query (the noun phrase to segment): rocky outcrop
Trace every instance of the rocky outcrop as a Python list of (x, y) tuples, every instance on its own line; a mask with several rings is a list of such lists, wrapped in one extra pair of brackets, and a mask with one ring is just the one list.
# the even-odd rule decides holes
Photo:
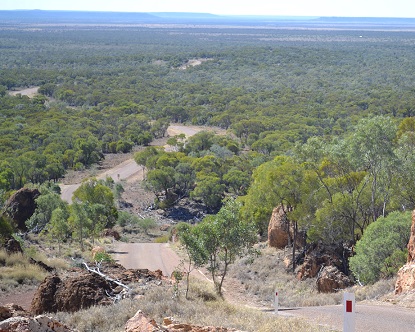
[(351, 280), (342, 272), (338, 268), (334, 266), (325, 266), (320, 272), (316, 282), (318, 291), (324, 293), (332, 293), (342, 289), (352, 286)]
[(107, 305), (112, 303), (106, 294), (112, 292), (112, 288), (106, 280), (97, 275), (86, 273), (73, 278), (69, 278), (65, 280), (61, 280), (58, 276), (51, 276), (46, 278), (39, 287), (32, 301), (32, 311), (36, 314), (40, 314), (48, 312), (55, 312), (59, 311), (74, 312), (95, 305)]
[(284, 211), (283, 207), (281, 205), (273, 209), (268, 228), (268, 245), (271, 247), (282, 249), (291, 243), (291, 239), (289, 222)]
[(19, 230), (24, 232), (28, 230), (27, 229), (25, 222), (32, 216), (36, 208), (36, 204), (35, 200), (40, 194), (39, 190), (37, 189), (22, 188), (13, 194), (7, 201), (4, 206), (5, 214), (15, 223), (15, 227)]
[(20, 242), (13, 238), (11, 238), (7, 240), (4, 246), (5, 251), (9, 254), (22, 253), (23, 251), (21, 247)]
[[(36, 314), (40, 314), (59, 311), (74, 312), (95, 305), (107, 305), (113, 303), (113, 299), (122, 292), (123, 288), (113, 282), (105, 280), (104, 278), (94, 273), (90, 273), (80, 269), (73, 269), (70, 274), (64, 277), (54, 276), (49, 276), (41, 283), (36, 292), (32, 302), (31, 311)], [(160, 282), (164, 278), (162, 272), (158, 270), (153, 272), (146, 269), (127, 270), (120, 265), (115, 263), (109, 264), (102, 263), (99, 270), (113, 279), (118, 281), (124, 284), (135, 283), (149, 284), (151, 282)]]
[(408, 250), (408, 254), (407, 263), (415, 263), (415, 209), (412, 213), (412, 221), (410, 237), (407, 247)]
[(242, 332), (237, 330), (228, 328), (220, 327), (204, 326), (198, 326), (194, 325), (175, 322), (170, 318), (165, 318), (163, 322), (163, 326), (159, 326), (154, 320), (149, 318), (139, 310), (135, 315), (135, 316), (128, 321), (125, 326), (125, 332), (191, 332)]
[(0, 306), (0, 321), (2, 321), (8, 319), (12, 317), (22, 316), (23, 317), (28, 317), (31, 315), (20, 306), (15, 304), (7, 304), (5, 305)]
[(154, 320), (149, 318), (145, 315), (139, 310), (132, 318), (128, 320), (125, 326), (125, 331), (128, 332), (151, 332), (162, 331)]
[(49, 317), (45, 316), (38, 316), (33, 318), (27, 317), (12, 317), (7, 319), (0, 322), (0, 332), (77, 332), (69, 328), (63, 324)]
[(399, 294), (409, 292), (407, 291), (414, 290), (415, 288), (415, 262), (411, 263), (409, 263), (405, 264), (401, 269), (400, 268), (397, 274), (397, 280), (395, 286), (395, 294)]
[(412, 213), (412, 221), (410, 237), (407, 248), (408, 248), (408, 252), (407, 263), (398, 271), (396, 284), (395, 285), (395, 294), (400, 294), (415, 289), (415, 209)]
[(102, 231), (102, 236), (105, 237), (111, 237), (115, 240), (117, 240), (117, 241), (121, 239), (119, 232), (111, 228), (107, 229), (104, 229), (103, 233)]
[(302, 259), (302, 263), (297, 269), (297, 279), (302, 280), (318, 276), (317, 287), (320, 292), (335, 292), (336, 290), (348, 287), (353, 283), (348, 274), (348, 259), (352, 254), (352, 248), (348, 245), (326, 245), (322, 243), (316, 243), (309, 246)]

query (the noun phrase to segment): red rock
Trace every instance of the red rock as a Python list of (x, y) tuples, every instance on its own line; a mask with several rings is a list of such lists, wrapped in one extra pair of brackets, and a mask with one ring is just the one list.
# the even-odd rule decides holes
[(317, 288), (319, 292), (326, 293), (332, 293), (336, 292), (341, 289), (344, 289), (351, 286), (352, 284), (351, 280), (342, 272), (338, 268), (334, 266), (325, 266), (319, 274), (317, 281)]
[(12, 317), (21, 316), (29, 316), (29, 313), (22, 308), (21, 306), (14, 304), (8, 304), (0, 306), (0, 321), (5, 320)]
[(408, 248), (408, 254), (407, 263), (398, 271), (396, 284), (395, 285), (395, 294), (399, 294), (415, 289), (415, 209), (412, 213), (412, 221), (410, 237), (407, 248)]
[(32, 318), (18, 316), (20, 317), (13, 317), (0, 322), (0, 332), (77, 332), (74, 330), (69, 328), (63, 324), (49, 317), (45, 316), (39, 316)]
[(125, 326), (125, 332), (152, 332), (163, 331), (163, 330), (159, 328), (157, 324), (154, 320), (149, 318), (145, 315), (139, 310), (132, 318), (128, 320)]
[(13, 220), (17, 228), (22, 231), (28, 231), (25, 223), (33, 214), (36, 208), (36, 204), (35, 200), (40, 194), (39, 190), (37, 189), (21, 188), (10, 197), (5, 204), (4, 209), (6, 215)]
[(268, 228), (268, 245), (271, 247), (282, 249), (288, 245), (291, 241), (290, 233), (289, 228), (289, 222), (283, 209), (281, 205), (273, 209)]

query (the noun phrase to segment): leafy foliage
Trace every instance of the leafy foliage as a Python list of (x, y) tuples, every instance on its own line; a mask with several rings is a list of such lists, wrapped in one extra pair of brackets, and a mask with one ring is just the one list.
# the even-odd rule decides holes
[(411, 212), (402, 213), (398, 212), (393, 212), (386, 217), (381, 217), (368, 226), (363, 236), (356, 244), (356, 255), (350, 258), (350, 267), (355, 276), (363, 283), (374, 283), (382, 277), (389, 277), (395, 273), (406, 262), (406, 247), (409, 240), (411, 221)]
[(188, 228), (182, 227), (184, 242), (189, 251), (189, 257), (194, 263), (198, 264), (207, 263), (207, 267), (210, 272), (216, 288), (217, 293), (221, 296), (223, 283), (228, 271), (229, 265), (233, 263), (236, 258), (246, 253), (256, 241), (256, 235), (254, 227), (240, 218), (239, 213), (241, 205), (236, 201), (232, 199), (228, 199), (220, 210), (216, 215), (209, 215), (189, 233)]

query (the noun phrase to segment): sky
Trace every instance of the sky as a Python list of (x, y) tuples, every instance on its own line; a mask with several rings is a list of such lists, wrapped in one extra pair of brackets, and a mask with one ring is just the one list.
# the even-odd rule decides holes
[(222, 15), (267, 15), (290, 16), (328, 16), (351, 17), (392, 17), (415, 18), (415, 0), (248, 0), (147, 0), (0, 0), (0, 10), (27, 9), (60, 10), (103, 11), (142, 12), (189, 12), (208, 13)]

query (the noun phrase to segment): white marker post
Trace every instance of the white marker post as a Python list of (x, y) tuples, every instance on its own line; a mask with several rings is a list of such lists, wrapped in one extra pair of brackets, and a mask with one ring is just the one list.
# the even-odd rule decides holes
[(274, 313), (277, 314), (278, 314), (278, 290), (275, 290), (274, 297)]
[(343, 332), (354, 332), (355, 330), (355, 297), (354, 293), (349, 293), (345, 292), (343, 296), (343, 309), (344, 317)]

